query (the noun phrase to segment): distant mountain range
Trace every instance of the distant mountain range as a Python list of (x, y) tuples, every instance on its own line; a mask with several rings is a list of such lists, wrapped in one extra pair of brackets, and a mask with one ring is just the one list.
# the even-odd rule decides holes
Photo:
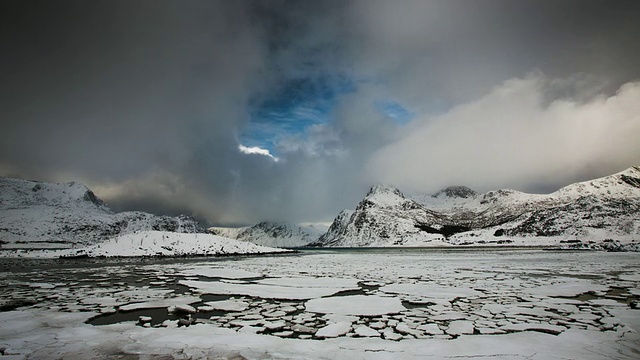
[(221, 227), (212, 227), (207, 230), (213, 234), (243, 241), (248, 241), (260, 245), (272, 247), (302, 247), (316, 240), (327, 231), (328, 226), (316, 224), (308, 225), (300, 225), (284, 223), (268, 222), (262, 222), (253, 226), (235, 228)]
[(86, 186), (75, 182), (65, 183), (52, 183), (0, 177), (0, 247), (4, 249), (33, 248), (66, 248), (97, 243), (109, 238), (138, 231), (154, 230), (184, 233), (202, 233), (206, 231), (193, 218), (186, 216), (173, 217), (167, 216), (158, 216), (143, 212), (135, 211), (115, 213)]
[(372, 187), (355, 209), (341, 211), (330, 226), (264, 222), (251, 226), (235, 228), (214, 227), (205, 230), (192, 218), (185, 216), (174, 217), (154, 215), (138, 211), (114, 213), (84, 185), (72, 182), (57, 184), (0, 177), (0, 246), (5, 249), (28, 248), (62, 248), (93, 244), (118, 236), (139, 231), (157, 230), (184, 233), (211, 233), (220, 236), (272, 247), (296, 247), (307, 246), (330, 247), (498, 245), (536, 246), (541, 245), (560, 245), (574, 247), (640, 249), (640, 167), (632, 167), (620, 173), (594, 180), (572, 184), (550, 194), (529, 194), (508, 189), (498, 190), (480, 194), (464, 186), (453, 186), (431, 195), (406, 196), (397, 188), (379, 185)]
[(575, 247), (612, 242), (628, 243), (640, 240), (640, 167), (632, 167), (620, 173), (594, 180), (572, 184), (550, 194), (529, 194), (508, 189), (493, 191), (481, 194), (462, 186), (450, 187), (430, 196), (422, 195), (407, 197), (397, 188), (386, 186), (373, 186), (354, 211), (345, 210), (338, 215), (326, 233), (310, 245), (328, 247), (392, 246), (431, 246), (505, 244), (529, 246), (571, 244)]

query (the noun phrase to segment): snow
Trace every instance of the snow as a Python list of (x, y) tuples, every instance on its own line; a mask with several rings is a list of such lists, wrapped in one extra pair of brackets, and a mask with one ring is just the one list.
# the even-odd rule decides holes
[(351, 296), (329, 297), (309, 300), (304, 304), (307, 311), (319, 313), (327, 313), (343, 315), (368, 315), (366, 316), (398, 313), (405, 310), (399, 299), (395, 298), (375, 296), (355, 295)]
[(224, 300), (222, 301), (218, 301), (206, 302), (205, 304), (210, 307), (214, 310), (231, 311), (236, 312), (243, 311), (247, 309), (249, 305), (247, 302), (239, 300)]
[[(640, 251), (640, 224), (637, 214), (640, 204), (640, 167), (633, 167), (620, 173), (598, 179), (569, 185), (551, 194), (529, 194), (509, 189), (503, 189), (477, 194), (470, 190), (462, 193), (467, 197), (452, 196), (459, 192), (441, 192), (434, 196), (416, 195), (405, 197), (399, 189), (385, 186), (374, 186), (356, 208), (354, 212), (343, 211), (335, 219), (328, 232), (313, 245), (331, 247), (387, 247), (391, 246), (428, 247), (469, 245), (478, 246), (533, 246), (570, 247)], [(614, 239), (614, 243), (606, 244), (605, 239)]]
[(318, 330), (315, 335), (320, 338), (333, 338), (341, 336), (347, 334), (351, 329), (351, 322), (337, 322), (339, 323), (334, 323), (326, 326)]
[(362, 337), (380, 337), (380, 333), (377, 331), (367, 326), (359, 326), (354, 329), (355, 334)]
[(115, 213), (85, 186), (78, 183), (50, 183), (0, 177), (0, 238), (7, 243), (2, 244), (2, 249), (44, 249), (69, 248), (79, 245), (94, 244), (110, 236), (154, 229), (169, 230), (177, 232), (192, 233), (203, 232), (195, 220), (185, 216), (174, 217), (160, 216), (135, 211)]
[(474, 327), (473, 322), (461, 320), (451, 321), (446, 331), (449, 335), (453, 335), (474, 334)]
[(404, 203), (407, 202), (400, 190), (394, 187), (386, 185), (374, 185), (369, 191), (365, 199), (383, 208), (395, 207)]
[(418, 326), (417, 329), (422, 331), (426, 333), (428, 335), (441, 335), (445, 333), (440, 329), (438, 325), (434, 323), (428, 323), (430, 324), (426, 324)]
[(208, 234), (193, 234), (156, 231), (142, 231), (112, 238), (96, 244), (72, 249), (56, 250), (37, 252), (32, 252), (24, 254), (18, 252), (2, 254), (6, 257), (22, 257), (20, 256), (49, 258), (86, 256), (87, 257), (138, 257), (161, 256), (209, 256), (280, 253), (291, 252), (288, 250), (261, 246)]

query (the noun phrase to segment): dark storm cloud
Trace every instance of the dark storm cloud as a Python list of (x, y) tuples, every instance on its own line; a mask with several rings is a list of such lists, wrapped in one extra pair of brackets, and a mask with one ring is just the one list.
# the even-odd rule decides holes
[(242, 118), (242, 106), (253, 71), (259, 68), (261, 45), (242, 23), (245, 10), (203, 2), (186, 9), (169, 2), (158, 2), (152, 7), (140, 2), (62, 2), (27, 2), (22, 6), (3, 12), (3, 41), (9, 42), (2, 56), (3, 81), (2, 100), (4, 134), (7, 139), (3, 153), (11, 160), (45, 171), (58, 170), (78, 171), (121, 179), (140, 173), (157, 164), (173, 166), (191, 158), (194, 143), (201, 144), (207, 139), (233, 142), (228, 136)]
[[(640, 157), (640, 150), (631, 140), (638, 131), (638, 117), (634, 115), (635, 85), (629, 85), (615, 95), (621, 85), (640, 78), (640, 29), (638, 23), (640, 4), (636, 1), (386, 1), (3, 1), (0, 13), (0, 122), (0, 172), (52, 180), (82, 180), (119, 210), (140, 207), (162, 213), (188, 212), (214, 223), (249, 223), (264, 220), (314, 221), (328, 219), (360, 198), (369, 184), (388, 180), (420, 192), (454, 181), (480, 187), (507, 186), (529, 189), (549, 188), (635, 164)], [(324, 97), (315, 105), (304, 92), (299, 113), (321, 109), (310, 122), (287, 123), (287, 84), (316, 84), (319, 79), (346, 79), (354, 88)], [(543, 135), (550, 129), (572, 137), (573, 145), (588, 140), (594, 145), (581, 155), (579, 150), (563, 148), (563, 136), (554, 138), (551, 148), (567, 156), (548, 156), (550, 164), (523, 171), (522, 159), (530, 159), (545, 144), (523, 131)], [(511, 158), (489, 151), (477, 162), (483, 140), (466, 131), (476, 124), (469, 117), (477, 118), (487, 136), (502, 134), (502, 138), (523, 138), (518, 147), (509, 141), (503, 144)], [(239, 151), (238, 145), (261, 144), (259, 136), (251, 133), (258, 125), (274, 138), (278, 159)], [(403, 127), (377, 107), (380, 103), (396, 103), (416, 118)], [(448, 155), (442, 149), (459, 147), (451, 156), (461, 168), (469, 162), (489, 169), (481, 177), (447, 164)], [(600, 114), (607, 115), (608, 142), (614, 135), (626, 149), (596, 140)], [(259, 104), (279, 104), (271, 124), (267, 113), (258, 124), (251, 115), (260, 112)], [(507, 105), (520, 96), (533, 101), (521, 103), (528, 122), (517, 121), (521, 111)], [(593, 132), (581, 131), (577, 116), (590, 116)], [(497, 112), (504, 122), (490, 120)], [(426, 169), (438, 169), (435, 177)], [(492, 177), (491, 170), (504, 169)]]

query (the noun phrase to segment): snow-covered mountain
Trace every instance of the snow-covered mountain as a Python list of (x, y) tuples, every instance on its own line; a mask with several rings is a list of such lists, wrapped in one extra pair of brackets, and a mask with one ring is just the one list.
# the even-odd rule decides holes
[(285, 223), (266, 222), (262, 222), (253, 226), (232, 228), (220, 227), (212, 227), (207, 230), (213, 234), (243, 241), (247, 241), (259, 245), (274, 247), (299, 247), (304, 246), (316, 240), (327, 231), (327, 227), (319, 224), (301, 225), (297, 225)]
[(550, 194), (529, 194), (509, 189), (500, 190), (479, 194), (465, 187), (458, 186), (445, 189), (433, 195), (420, 195), (406, 197), (396, 188), (385, 186), (373, 186), (353, 212), (343, 212), (335, 219), (328, 232), (310, 246), (427, 246), (471, 244), (545, 245), (579, 241), (586, 242), (600, 242), (609, 239), (625, 242), (640, 240), (640, 167), (632, 167), (620, 173), (594, 180), (572, 184)]
[(186, 216), (172, 217), (155, 215), (135, 211), (115, 213), (86, 186), (75, 182), (65, 183), (52, 183), (0, 177), (0, 245), (3, 249), (16, 248), (66, 248), (78, 245), (91, 244), (118, 235), (147, 230), (157, 230), (184, 233), (200, 233), (205, 231), (193, 218)]

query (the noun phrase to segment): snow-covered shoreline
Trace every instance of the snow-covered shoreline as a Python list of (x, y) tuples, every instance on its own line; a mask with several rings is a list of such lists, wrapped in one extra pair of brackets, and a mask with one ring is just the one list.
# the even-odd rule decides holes
[(81, 257), (94, 258), (105, 257), (109, 258), (124, 257), (182, 257), (215, 256), (260, 255), (290, 253), (295, 251), (286, 249), (266, 247), (247, 242), (243, 242), (209, 234), (192, 234), (157, 231), (142, 231), (112, 238), (94, 245), (79, 247), (71, 249), (49, 250), (18, 250), (14, 249), (0, 251), (0, 257), (24, 258), (77, 258)]

